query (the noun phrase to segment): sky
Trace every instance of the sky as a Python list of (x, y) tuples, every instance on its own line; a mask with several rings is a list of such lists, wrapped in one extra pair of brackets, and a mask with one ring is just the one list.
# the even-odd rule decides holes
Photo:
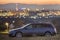
[(11, 3), (17, 3), (28, 4), (36, 4), (40, 5), (41, 4), (60, 4), (60, 0), (0, 0), (0, 4), (4, 4)]

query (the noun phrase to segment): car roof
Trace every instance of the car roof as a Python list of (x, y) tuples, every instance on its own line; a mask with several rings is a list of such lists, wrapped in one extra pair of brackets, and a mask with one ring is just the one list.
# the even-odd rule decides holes
[(53, 24), (50, 22), (40, 22), (38, 23), (30, 23), (33, 24)]

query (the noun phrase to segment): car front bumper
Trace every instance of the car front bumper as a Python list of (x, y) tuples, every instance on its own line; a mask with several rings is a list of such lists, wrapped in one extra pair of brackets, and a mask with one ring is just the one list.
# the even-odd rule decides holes
[(10, 38), (11, 37), (15, 37), (15, 35), (13, 34), (8, 34)]

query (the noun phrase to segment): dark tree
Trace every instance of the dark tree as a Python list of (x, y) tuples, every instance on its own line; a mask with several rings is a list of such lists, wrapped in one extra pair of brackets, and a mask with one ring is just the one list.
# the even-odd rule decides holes
[(0, 32), (3, 31), (4, 31), (8, 28), (7, 27), (5, 24), (1, 23), (0, 24)]

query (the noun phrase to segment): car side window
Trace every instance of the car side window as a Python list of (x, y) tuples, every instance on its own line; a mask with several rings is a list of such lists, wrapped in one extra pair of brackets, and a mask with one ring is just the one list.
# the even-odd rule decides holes
[(41, 25), (39, 24), (33, 24), (32, 27), (35, 28), (40, 28)]
[(37, 26), (38, 28), (42, 28), (45, 27), (45, 24), (38, 24)]
[(38, 23), (37, 28), (41, 28), (46, 27), (44, 28), (48, 27), (52, 27), (51, 26), (50, 24), (39, 24)]
[(46, 24), (33, 24), (32, 27), (35, 28), (42, 28), (46, 26)]
[(37, 28), (41, 28), (46, 27), (48, 26), (45, 24), (37, 24)]
[(41, 24), (36, 24), (36, 28), (42, 28), (44, 26)]
[(26, 25), (26, 29), (31, 29), (32, 27), (32, 25), (28, 25), (27, 27)]
[(34, 29), (36, 27), (33, 23), (32, 26)]

